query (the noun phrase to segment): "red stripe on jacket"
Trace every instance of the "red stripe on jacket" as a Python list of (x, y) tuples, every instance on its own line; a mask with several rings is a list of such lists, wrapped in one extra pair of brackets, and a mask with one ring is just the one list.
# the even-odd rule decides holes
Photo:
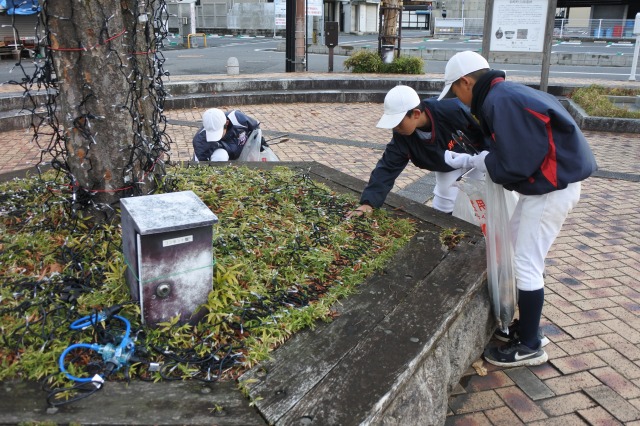
[(525, 109), (534, 116), (542, 121), (545, 125), (548, 137), (549, 151), (545, 157), (540, 169), (545, 178), (556, 188), (558, 187), (557, 166), (557, 161), (555, 141), (554, 141), (549, 117), (527, 108)]

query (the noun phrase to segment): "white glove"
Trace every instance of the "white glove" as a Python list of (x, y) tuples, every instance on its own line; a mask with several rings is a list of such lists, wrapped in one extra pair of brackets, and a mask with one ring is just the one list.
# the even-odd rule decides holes
[(480, 154), (472, 156), (472, 155), (464, 153), (459, 153), (447, 150), (444, 155), (444, 159), (447, 164), (452, 167), (456, 169), (464, 168), (465, 169), (475, 168), (482, 172), (486, 172), (486, 166), (484, 160), (489, 151), (482, 151)]
[(486, 151), (482, 151), (477, 155), (471, 157), (471, 163), (472, 167), (476, 168), (476, 169), (486, 174), (487, 170), (485, 162), (485, 158), (488, 154), (490, 152)]
[(472, 156), (468, 154), (464, 153), (458, 153), (448, 150), (444, 153), (444, 161), (451, 167), (457, 169), (463, 168), (468, 169), (473, 167), (471, 163)]

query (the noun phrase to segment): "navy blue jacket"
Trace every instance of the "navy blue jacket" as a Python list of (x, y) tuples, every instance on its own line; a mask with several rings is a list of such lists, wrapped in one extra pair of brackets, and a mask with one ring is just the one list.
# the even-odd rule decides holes
[(226, 150), (229, 154), (230, 160), (234, 160), (238, 158), (250, 133), (259, 127), (260, 123), (253, 118), (246, 115), (238, 110), (232, 110), (225, 114), (230, 123), (228, 125), (225, 133), (220, 141), (206, 141), (206, 133), (203, 127), (200, 128), (194, 137), (192, 142), (196, 158), (200, 161), (209, 161), (214, 150), (220, 147)]
[(597, 170), (597, 163), (586, 139), (573, 119), (563, 106), (554, 96), (518, 83), (508, 82), (501, 78), (494, 78), (484, 99), (478, 99), (479, 110), (477, 114), (486, 135), (491, 137), (489, 153), (485, 159), (487, 170), (492, 180), (508, 189), (527, 195), (539, 195), (566, 188), (568, 184), (584, 180)]
[(484, 139), (479, 125), (470, 113), (468, 108), (457, 99), (445, 99), (438, 101), (434, 98), (422, 100), (424, 109), (432, 124), (432, 129), (424, 131), (419, 129), (407, 137), (394, 132), (391, 140), (370, 176), (369, 182), (361, 196), (360, 204), (367, 204), (373, 207), (380, 207), (393, 187), (395, 181), (410, 161), (419, 168), (434, 171), (447, 172), (455, 170), (444, 162), (444, 153), (447, 149), (459, 152), (465, 151), (452, 141), (451, 134), (459, 130), (465, 133), (475, 145), (476, 149), (480, 151), (484, 149)]

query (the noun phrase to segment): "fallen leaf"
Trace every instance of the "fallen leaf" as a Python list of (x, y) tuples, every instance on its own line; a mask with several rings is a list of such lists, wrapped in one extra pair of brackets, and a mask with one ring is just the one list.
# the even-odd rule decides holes
[(484, 366), (484, 363), (482, 359), (480, 359), (476, 361), (471, 365), (479, 376), (486, 376), (487, 374), (487, 370)]

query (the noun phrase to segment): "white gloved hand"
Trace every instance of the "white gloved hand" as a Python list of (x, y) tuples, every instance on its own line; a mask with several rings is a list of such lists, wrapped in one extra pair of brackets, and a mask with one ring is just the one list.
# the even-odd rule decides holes
[(472, 155), (464, 153), (459, 153), (447, 150), (444, 155), (444, 159), (447, 164), (452, 167), (457, 169), (462, 168), (466, 169), (475, 168), (484, 173), (486, 172), (486, 166), (484, 161), (486, 156), (489, 152), (487, 151), (483, 151), (477, 155)]
[(468, 154), (464, 153), (459, 153), (447, 150), (444, 154), (444, 160), (446, 164), (453, 168), (458, 169), (463, 168), (467, 169), (473, 167), (472, 162), (472, 156)]
[(478, 154), (479, 155), (471, 156), (470, 160), (471, 166), (484, 173), (488, 172), (487, 171), (487, 170), (485, 162), (485, 157), (487, 156), (489, 152), (487, 151), (483, 151)]

